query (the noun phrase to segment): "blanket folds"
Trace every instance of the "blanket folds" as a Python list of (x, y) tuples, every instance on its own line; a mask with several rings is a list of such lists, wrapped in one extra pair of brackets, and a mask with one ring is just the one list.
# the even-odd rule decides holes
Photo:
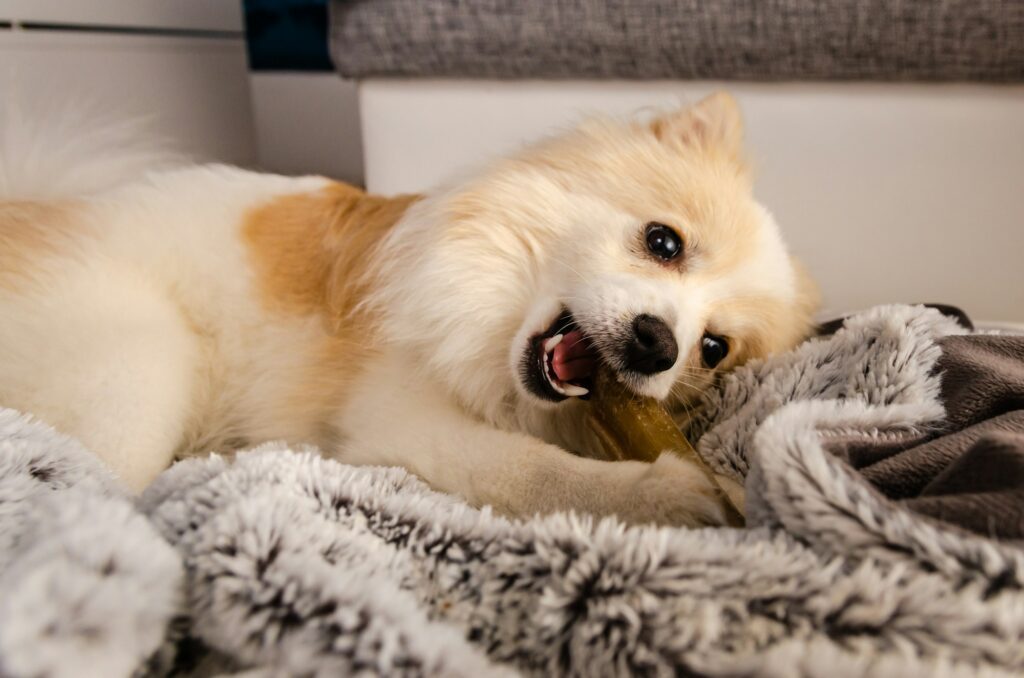
[(926, 435), (915, 441), (904, 440), (898, 447), (889, 442), (890, 455), (875, 454), (878, 460), (860, 469), (865, 476), (890, 498), (899, 499), (913, 510), (981, 534), (1003, 539), (1024, 539), (1024, 336), (971, 335), (945, 337), (939, 343), (943, 353), (937, 364), (941, 374), (941, 397), (946, 413), (940, 436)]
[(19, 414), (0, 410), (0, 674), (13, 676), (222, 675), (620, 675), (807, 676), (1014, 675), (1024, 671), (1024, 558), (1006, 510), (1019, 488), (1015, 403), (1010, 390), (976, 385), (970, 365), (1016, 356), (1013, 338), (972, 334), (934, 309), (891, 305), (850, 317), (832, 336), (813, 339), (791, 353), (739, 369), (708, 395), (694, 430), (700, 451), (718, 471), (747, 482), (749, 530), (688, 530), (635, 526), (568, 513), (514, 522), (433, 491), (400, 469), (348, 467), (306, 451), (270, 444), (235, 457), (187, 460), (168, 470), (134, 503), (119, 493), (106, 472), (78, 444)]

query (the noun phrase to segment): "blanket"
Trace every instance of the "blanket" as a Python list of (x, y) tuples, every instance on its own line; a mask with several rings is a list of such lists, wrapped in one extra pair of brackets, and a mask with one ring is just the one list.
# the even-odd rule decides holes
[(137, 500), (124, 495), (87, 450), (24, 414), (0, 410), (0, 676), (242, 675), (627, 675), (800, 676), (1015, 675), (1024, 670), (1024, 552), (1014, 538), (1000, 539), (999, 525), (976, 525), (974, 505), (936, 510), (919, 501), (972, 495), (1001, 508), (1012, 479), (964, 475), (978, 441), (989, 440), (988, 456), (1003, 459), (1014, 442), (994, 431), (957, 442), (940, 442), (1014, 410), (1012, 398), (964, 396), (965, 419), (946, 417), (944, 403), (954, 401), (958, 382), (942, 364), (972, 337), (999, 343), (1002, 339), (974, 334), (932, 308), (891, 305), (848, 318), (833, 334), (808, 341), (793, 351), (737, 370), (707, 395), (692, 432), (705, 459), (719, 472), (746, 483), (749, 529), (671, 530), (565, 513), (514, 522), (436, 492), (400, 469), (345, 467), (316, 453), (270, 444), (236, 456), (186, 460), (169, 469)]
[(888, 497), (900, 501), (913, 510), (981, 534), (1001, 539), (1024, 540), (1024, 336), (948, 336), (939, 341), (943, 353), (937, 365), (941, 375), (941, 399), (946, 411), (938, 436), (928, 434), (881, 441), (874, 435), (855, 442), (852, 438), (830, 447), (832, 452), (843, 456)]

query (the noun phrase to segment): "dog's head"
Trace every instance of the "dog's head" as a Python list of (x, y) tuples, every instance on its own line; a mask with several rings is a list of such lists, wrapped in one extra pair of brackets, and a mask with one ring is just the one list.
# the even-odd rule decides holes
[(807, 334), (815, 293), (792, 260), (769, 213), (753, 199), (750, 175), (742, 154), (742, 124), (734, 100), (719, 93), (690, 108), (646, 122), (592, 121), (497, 164), (479, 177), (419, 204), (391, 235), (383, 250), (389, 275), (383, 299), (390, 337), (405, 343), (467, 406), (494, 420), (523, 406), (552, 407), (586, 392), (592, 372), (600, 362), (609, 365), (635, 392), (661, 399), (694, 397), (712, 381), (714, 373), (792, 345)]

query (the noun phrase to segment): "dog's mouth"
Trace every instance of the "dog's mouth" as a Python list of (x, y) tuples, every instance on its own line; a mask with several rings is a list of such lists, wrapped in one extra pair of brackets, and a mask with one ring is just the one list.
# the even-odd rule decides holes
[(522, 357), (521, 371), (524, 384), (530, 392), (539, 398), (554, 402), (559, 402), (571, 397), (587, 398), (593, 373), (597, 367), (600, 359), (597, 349), (578, 325), (569, 310), (564, 310), (545, 331), (532, 337)]

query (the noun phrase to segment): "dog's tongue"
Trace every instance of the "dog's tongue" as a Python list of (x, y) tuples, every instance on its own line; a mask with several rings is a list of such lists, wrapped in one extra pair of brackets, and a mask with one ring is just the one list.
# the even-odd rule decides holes
[(596, 365), (596, 355), (593, 349), (585, 339), (583, 333), (577, 329), (565, 334), (562, 340), (554, 349), (552, 355), (552, 369), (559, 380), (565, 382), (576, 380), (589, 376), (593, 371)]

